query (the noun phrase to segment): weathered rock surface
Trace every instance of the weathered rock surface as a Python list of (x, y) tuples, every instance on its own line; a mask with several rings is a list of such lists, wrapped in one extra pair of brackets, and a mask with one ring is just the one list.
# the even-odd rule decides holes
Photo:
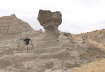
[(38, 19), (39, 23), (43, 26), (46, 32), (46, 37), (52, 37), (57, 38), (59, 35), (58, 27), (62, 22), (62, 16), (60, 12), (59, 11), (53, 12), (52, 12), (48, 10), (40, 10), (38, 15)]
[(33, 30), (28, 23), (25, 22), (19, 19), (13, 14), (14, 15), (8, 16), (0, 17), (0, 38), (4, 38), (2, 39), (7, 38), (9, 38), (13, 36), (23, 32), (32, 31)]
[[(21, 29), (17, 30), (18, 35), (16, 34), (17, 35), (13, 38), (11, 38), (0, 40), (0, 71), (3, 72), (57, 72), (55, 71), (59, 72), (64, 71), (71, 72), (72, 68), (78, 67), (82, 67), (81, 66), (94, 61), (98, 59), (102, 59), (105, 58), (105, 48), (104, 44), (94, 39), (93, 39), (91, 31), (90, 34), (83, 34), (75, 35), (68, 33), (59, 32), (58, 30), (58, 26), (61, 24), (62, 20), (62, 16), (60, 12), (53, 12), (46, 10), (40, 10), (39, 12), (38, 19), (41, 25), (44, 27), (45, 31), (46, 32), (36, 31), (31, 30), (33, 29), (28, 30), (26, 22), (24, 25), (26, 25), (25, 30), (24, 30), (19, 27)], [(30, 42), (28, 46), (24, 44), (24, 38), (26, 38), (27, 37), (29, 38), (33, 41), (31, 42)], [(10, 31), (10, 34), (9, 32), (5, 33), (8, 35), (9, 33), (12, 37), (13, 34), (11, 32), (15, 33), (14, 31)], [(17, 24), (15, 25), (18, 29), (18, 25), (21, 26), (20, 23), (17, 22), (17, 19), (16, 20)], [(13, 17), (13, 23), (15, 22), (14, 20), (16, 18), (13, 14), (12, 18)], [(27, 46), (29, 48), (27, 51)], [(98, 35), (94, 35), (97, 36), (96, 39), (98, 36)], [(12, 22), (11, 18), (10, 21)], [(22, 26), (23, 28), (25, 27), (23, 26)], [(104, 33), (103, 31), (102, 35)], [(8, 16), (10, 17), (12, 16)], [(7, 18), (8, 20), (8, 17)], [(7, 24), (8, 26), (8, 23)]]

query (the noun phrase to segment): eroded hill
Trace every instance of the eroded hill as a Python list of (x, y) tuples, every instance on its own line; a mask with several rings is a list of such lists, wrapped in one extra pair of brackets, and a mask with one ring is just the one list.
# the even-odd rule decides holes
[[(20, 24), (20, 22), (17, 22), (15, 21), (17, 24), (17, 26), (15, 25), (17, 29), (14, 29), (19, 33), (14, 34), (10, 34), (10, 39), (7, 32), (7, 37), (5, 37), (4, 35), (5, 39), (0, 40), (0, 72), (58, 72), (64, 71), (71, 72), (76, 68), (80, 69), (80, 71), (75, 70), (77, 71), (75, 72), (81, 72), (81, 68), (82, 70), (84, 66), (89, 64), (90, 68), (92, 67), (90, 63), (95, 63), (95, 61), (103, 59), (102, 60), (102, 62), (104, 62), (105, 54), (104, 37), (105, 31), (103, 30), (97, 31), (81, 34), (76, 35), (69, 33), (58, 32), (58, 26), (61, 24), (62, 20), (62, 16), (60, 12), (53, 12), (44, 10), (40, 10), (39, 13), (39, 18), (38, 16), (39, 21), (44, 28), (45, 30), (45, 32), (39, 31), (35, 31), (26, 24), (23, 25), (26, 25), (25, 29), (22, 29), (24, 26), (21, 26)], [(29, 45), (26, 45), (24, 39), (25, 39), (27, 38), (31, 39)], [(14, 30), (13, 31), (9, 31), (14, 33), (15, 33)], [(3, 38), (3, 36), (2, 34), (1, 38)], [(13, 21), (10, 18), (11, 22)], [(8, 25), (8, 24), (9, 23), (5, 24)], [(22, 27), (20, 29), (20, 26)], [(1, 26), (0, 29), (2, 29)], [(29, 29), (27, 28), (28, 26), (29, 28)], [(84, 69), (83, 72), (85, 72)], [(14, 20), (13, 23), (14, 24)], [(12, 27), (11, 25), (10, 27)], [(10, 30), (6, 30), (8, 31)], [(100, 68), (99, 66), (98, 68)]]

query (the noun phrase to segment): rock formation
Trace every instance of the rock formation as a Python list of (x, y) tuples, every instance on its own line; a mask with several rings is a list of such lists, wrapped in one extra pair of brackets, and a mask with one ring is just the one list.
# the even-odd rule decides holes
[[(74, 69), (74, 72), (81, 72), (82, 70), (80, 69), (88, 69), (91, 67), (97, 66), (96, 65), (95, 63), (94, 66), (92, 66), (89, 64), (89, 67), (84, 68), (84, 66), (82, 67), (82, 65), (86, 65), (89, 63), (100, 59), (100, 60), (105, 58), (105, 48), (104, 44), (105, 40), (105, 30), (101, 31), (92, 32), (80, 34), (75, 35), (70, 33), (60, 32), (58, 31), (58, 27), (62, 22), (62, 16), (60, 12), (52, 12), (48, 10), (40, 10), (39, 13), (38, 18), (39, 22), (43, 27), (45, 30), (45, 32), (31, 30), (33, 29), (26, 23), (17, 18), (15, 15), (1, 17), (0, 20), (0, 36), (1, 34), (0, 38), (3, 40), (0, 40), (0, 72), (72, 72), (71, 70), (76, 67), (79, 68), (75, 71)], [(24, 42), (23, 38), (27, 37), (28, 35), (31, 40), (31, 43), (28, 45), (28, 48), (32, 48), (28, 52), (27, 47), (24, 43), (23, 40)], [(13, 36), (15, 33), (16, 37), (14, 39)], [(16, 38), (19, 36), (17, 34), (21, 35), (20, 38)], [(104, 69), (103, 64), (101, 67), (103, 68), (102, 71)], [(103, 63), (105, 60), (103, 60), (103, 61), (99, 63)], [(9, 35), (13, 37), (9, 38)], [(7, 35), (8, 39), (6, 37)], [(58, 38), (59, 40), (59, 41), (57, 40)], [(85, 70), (83, 71), (84, 72), (85, 72)], [(97, 71), (100, 72), (101, 72), (101, 71)], [(4, 39), (3, 37), (4, 35)]]
[(8, 33), (6, 34), (12, 33), (10, 34), (17, 33), (26, 32), (32, 30), (32, 28), (26, 23), (19, 19), (14, 15), (10, 15), (12, 16), (5, 16), (0, 18), (0, 33)]
[(46, 32), (47, 36), (45, 37), (51, 37), (58, 38), (59, 34), (58, 27), (62, 22), (62, 16), (60, 12), (59, 11), (53, 12), (52, 12), (48, 10), (40, 10), (38, 16), (38, 20), (41, 25), (42, 25)]
[(28, 23), (25, 22), (20, 19), (19, 19), (13, 14), (10, 16), (8, 16), (0, 17), (0, 38), (4, 38), (18, 34), (23, 32), (32, 31), (33, 30)]

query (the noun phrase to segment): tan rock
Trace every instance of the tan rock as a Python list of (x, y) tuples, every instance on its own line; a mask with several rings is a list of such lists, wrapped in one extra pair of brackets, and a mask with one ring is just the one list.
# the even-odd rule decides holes
[(51, 37), (51, 36), (55, 38), (58, 37), (59, 34), (58, 27), (62, 22), (62, 16), (60, 12), (59, 11), (53, 12), (52, 12), (48, 10), (40, 10), (38, 16), (39, 23), (43, 26), (47, 34), (47, 37)]
[[(34, 30), (29, 26), (30, 25), (25, 22), (19, 19), (13, 14), (14, 15), (8, 16), (0, 17), (0, 34), (12, 34), (16, 33), (14, 34), (24, 32), (32, 30)], [(25, 30), (24, 28), (25, 26)]]
[(14, 14), (10, 16), (6, 16), (0, 17), (0, 37), (2, 40), (5, 39), (9, 39), (13, 38), (17, 36), (17, 34), (19, 34), (23, 32), (33, 31), (33, 30), (29, 24), (23, 21), (18, 18), (14, 15)]

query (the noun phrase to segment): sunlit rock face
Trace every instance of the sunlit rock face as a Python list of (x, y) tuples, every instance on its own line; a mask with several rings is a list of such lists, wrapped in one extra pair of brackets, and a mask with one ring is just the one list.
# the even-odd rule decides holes
[(46, 36), (52, 38), (56, 38), (54, 39), (58, 38), (59, 34), (58, 27), (62, 22), (62, 16), (60, 12), (59, 11), (53, 12), (52, 12), (49, 10), (39, 10), (38, 19), (39, 23), (42, 25), (46, 32)]

